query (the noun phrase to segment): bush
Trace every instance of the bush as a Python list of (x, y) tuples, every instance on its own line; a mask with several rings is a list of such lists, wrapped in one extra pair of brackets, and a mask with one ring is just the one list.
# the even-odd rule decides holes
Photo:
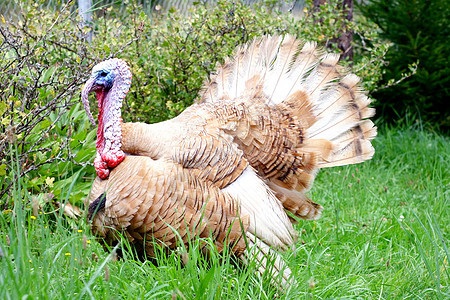
[[(266, 34), (282, 34), (289, 33), (304, 39), (317, 42), (323, 46), (327, 45), (332, 48), (331, 40), (341, 34), (343, 27), (358, 33), (358, 41), (353, 68), (365, 80), (364, 85), (369, 91), (373, 89), (380, 73), (379, 70), (383, 62), (382, 58), (387, 48), (377, 37), (377, 31), (372, 24), (367, 25), (344, 22), (337, 0), (325, 4), (319, 12), (313, 12), (312, 1), (308, 1), (302, 18), (277, 11), (270, 4), (251, 7), (240, 2), (220, 1), (215, 6), (209, 7), (205, 4), (196, 4), (187, 15), (174, 10), (161, 14), (150, 22), (143, 22), (143, 38), (130, 46), (122, 55), (130, 63), (134, 76), (133, 86), (127, 97), (127, 112), (124, 116), (126, 120), (152, 122), (158, 122), (175, 116), (189, 106), (197, 96), (204, 81), (215, 68), (226, 56), (230, 55), (235, 47), (256, 37)], [(121, 18), (131, 20), (139, 10), (138, 6), (129, 5), (128, 10)], [(315, 21), (321, 19), (320, 24)], [(335, 52), (339, 51), (334, 47)]]
[(9, 21), (7, 16), (2, 16), (0, 31), (2, 37), (0, 47), (0, 118), (1, 122), (0, 161), (0, 204), (7, 208), (10, 203), (12, 187), (17, 184), (19, 176), (24, 180), (29, 195), (34, 195), (44, 203), (55, 196), (54, 200), (64, 199), (72, 182), (78, 182), (77, 188), (72, 191), (70, 200), (79, 201), (86, 196), (90, 188), (90, 181), (83, 181), (81, 177), (94, 175), (94, 169), (91, 162), (95, 153), (95, 131), (88, 121), (79, 100), (80, 88), (89, 76), (91, 66), (115, 52), (99, 48), (100, 40), (90, 45), (85, 41), (87, 30), (79, 26), (79, 20), (73, 17), (68, 8), (62, 9), (59, 14), (43, 11), (38, 6), (42, 3), (25, 4), (21, 3), (21, 14), (18, 21)]
[(379, 85), (384, 86), (399, 78), (408, 71), (408, 65), (418, 61), (417, 73), (413, 76), (394, 86), (377, 91), (374, 95), (378, 100), (377, 106), (387, 120), (395, 120), (406, 114), (411, 114), (448, 132), (450, 128), (450, 116), (448, 106), (448, 100), (450, 96), (450, 67), (447, 60), (450, 55), (450, 49), (448, 42), (448, 37), (450, 33), (448, 1), (444, 0), (429, 1), (425, 0), (416, 0), (412, 1), (402, 0), (373, 0), (368, 5), (361, 7), (365, 15), (378, 25), (382, 31), (381, 36), (394, 44), (387, 53), (386, 58), (390, 63), (383, 68), (383, 75)]
[(92, 142), (95, 136), (87, 133), (88, 125), (79, 107), (73, 99), (86, 76), (91, 59), (84, 41), (81, 37), (82, 32), (66, 21), (67, 15), (53, 16), (49, 14), (38, 14), (37, 9), (30, 9), (21, 21), (10, 23), (4, 23), (0, 29), (2, 37), (0, 64), (0, 108), (2, 140), (0, 144), (0, 171), (2, 176), (0, 198), (8, 194), (18, 177), (27, 178), (29, 193), (60, 193), (64, 182), (60, 181), (59, 186), (55, 186), (55, 177), (69, 178), (75, 173), (85, 168), (87, 162), (92, 156), (92, 149), (87, 151), (83, 144)]

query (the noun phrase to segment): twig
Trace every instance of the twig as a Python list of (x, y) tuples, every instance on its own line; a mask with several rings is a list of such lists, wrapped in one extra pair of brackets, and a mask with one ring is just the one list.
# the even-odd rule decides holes
[(410, 68), (410, 72), (406, 74), (402, 74), (404, 75), (399, 79), (394, 82), (388, 84), (380, 87), (373, 90), (373, 92), (379, 91), (396, 85), (417, 73), (418, 63), (415, 63), (411, 65), (414, 68)]

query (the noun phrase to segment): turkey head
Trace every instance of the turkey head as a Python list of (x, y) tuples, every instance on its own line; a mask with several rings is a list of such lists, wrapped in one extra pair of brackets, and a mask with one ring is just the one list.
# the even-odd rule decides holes
[(90, 111), (88, 96), (89, 93), (95, 91), (98, 103), (98, 107), (99, 111), (98, 115), (97, 144), (97, 154), (94, 163), (97, 175), (102, 179), (107, 178), (110, 172), (109, 168), (117, 166), (125, 157), (124, 153), (121, 149), (121, 130), (120, 126), (121, 120), (121, 109), (123, 100), (129, 90), (131, 83), (131, 73), (129, 68), (125, 62), (116, 58), (101, 62), (92, 69), (92, 75), (86, 83), (82, 91), (82, 102), (92, 124), (95, 125), (94, 119)]

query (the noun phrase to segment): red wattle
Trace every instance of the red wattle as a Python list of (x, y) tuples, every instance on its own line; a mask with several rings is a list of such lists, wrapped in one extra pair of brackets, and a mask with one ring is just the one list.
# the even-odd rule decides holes
[(125, 155), (122, 150), (116, 153), (106, 152), (105, 152), (101, 154), (101, 159), (111, 168), (116, 167), (119, 163), (123, 161), (125, 157)]
[[(112, 99), (106, 98), (108, 97), (103, 88), (96, 89), (96, 93), (99, 109), (98, 118), (97, 141), (96, 145), (97, 149), (97, 156), (94, 161), (94, 165), (96, 170), (97, 175), (102, 179), (106, 179), (109, 175), (110, 169), (115, 167), (124, 160), (125, 156), (124, 152), (118, 148), (119, 146), (115, 142), (110, 141), (114, 143), (107, 149), (105, 149), (105, 142), (107, 142), (104, 135), (105, 133), (105, 114), (107, 115), (109, 113), (106, 106), (108, 101), (113, 101)], [(122, 119), (120, 116), (119, 123), (122, 123)], [(120, 139), (120, 135), (117, 137), (115, 137)]]
[(97, 176), (101, 178), (102, 179), (106, 179), (109, 175), (110, 171), (107, 164), (99, 157), (97, 156), (94, 160), (94, 165), (96, 172)]
[(104, 97), (104, 90), (99, 88), (96, 92), (99, 110), (98, 115), (98, 122), (96, 147), (97, 149), (97, 156), (94, 160), (94, 165), (96, 172), (97, 176), (102, 179), (106, 179), (109, 175), (110, 171), (108, 167), (108, 163), (103, 160), (98, 154), (103, 152), (104, 148), (104, 123), (103, 119), (104, 109), (103, 107), (104, 105), (103, 101)]
[(98, 115), (98, 120), (99, 122), (97, 130), (97, 140), (96, 145), (98, 153), (102, 153), (104, 148), (104, 136), (103, 131), (104, 127), (103, 116), (104, 110), (103, 106), (104, 92), (104, 88), (96, 90), (96, 94), (98, 103), (99, 110)]

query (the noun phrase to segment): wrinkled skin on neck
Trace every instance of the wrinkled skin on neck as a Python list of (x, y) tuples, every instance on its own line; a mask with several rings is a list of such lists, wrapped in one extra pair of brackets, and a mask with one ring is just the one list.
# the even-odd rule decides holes
[[(123, 61), (116, 59), (112, 59), (101, 63), (94, 68), (92, 77), (89, 79), (82, 91), (82, 100), (87, 113), (91, 122), (95, 123), (90, 111), (87, 96), (89, 92), (94, 91), (96, 92), (99, 110), (98, 119), (99, 122), (97, 132), (97, 154), (94, 163), (97, 175), (102, 179), (106, 179), (109, 175), (110, 169), (118, 165), (126, 157), (121, 148), (121, 142), (122, 138), (120, 125), (122, 121), (121, 116), (121, 108), (123, 100), (130, 87), (131, 81), (131, 74), (127, 65)], [(100, 74), (105, 74), (106, 69), (111, 79), (105, 83)]]
[(126, 157), (121, 149), (121, 133), (120, 126), (121, 120), (120, 115), (121, 101), (118, 100), (113, 89), (106, 92), (104, 88), (96, 91), (99, 108), (99, 112), (98, 119), (99, 123), (97, 131), (97, 154), (94, 160), (94, 164), (97, 174), (100, 178), (105, 179), (108, 177), (110, 169), (118, 165)]

